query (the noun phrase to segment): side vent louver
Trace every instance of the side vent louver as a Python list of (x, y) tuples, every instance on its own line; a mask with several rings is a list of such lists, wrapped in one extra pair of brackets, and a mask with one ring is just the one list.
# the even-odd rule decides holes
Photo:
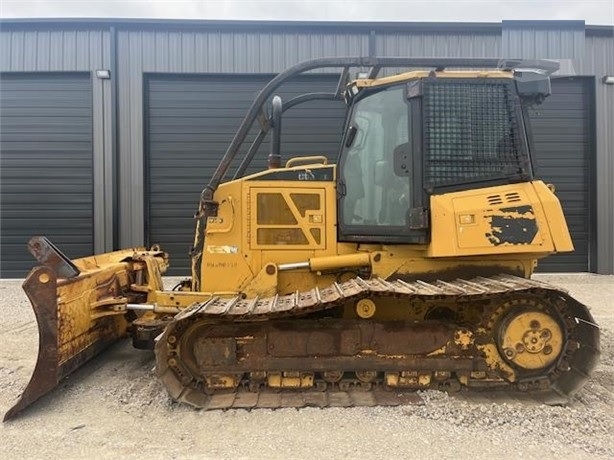
[(500, 195), (492, 195), (487, 197), (488, 203), (491, 205), (498, 205), (503, 203), (503, 201)]
[(509, 203), (521, 201), (521, 199), (519, 193), (515, 192), (511, 192), (513, 193), (509, 193), (505, 194), (506, 201)]
[(489, 205), (500, 205), (506, 203), (513, 203), (521, 201), (521, 195), (517, 192), (512, 192), (502, 195), (504, 196), (498, 195), (491, 195), (486, 197)]

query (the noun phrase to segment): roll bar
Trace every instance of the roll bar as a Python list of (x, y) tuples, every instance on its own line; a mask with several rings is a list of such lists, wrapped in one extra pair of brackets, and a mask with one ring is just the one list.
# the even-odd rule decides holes
[(263, 107), (265, 103), (278, 87), (286, 81), (298, 75), (316, 69), (343, 68), (335, 93), (315, 93), (302, 95), (292, 99), (284, 110), (299, 103), (315, 99), (340, 99), (349, 80), (349, 69), (354, 68), (369, 68), (368, 78), (376, 78), (382, 68), (400, 67), (409, 68), (433, 68), (439, 71), (449, 68), (494, 68), (503, 70), (526, 69), (536, 70), (548, 75), (559, 69), (559, 63), (555, 61), (537, 60), (504, 60), (496, 58), (452, 58), (418, 57), (411, 58), (401, 57), (337, 57), (319, 58), (302, 62), (287, 69), (275, 76), (258, 94), (249, 109), (208, 184), (202, 191), (197, 215), (201, 215), (208, 208), (213, 205), (213, 194), (223, 179), (254, 123), (258, 119), (261, 126), (261, 131), (247, 153), (234, 176), (235, 178), (244, 172), (271, 126)]

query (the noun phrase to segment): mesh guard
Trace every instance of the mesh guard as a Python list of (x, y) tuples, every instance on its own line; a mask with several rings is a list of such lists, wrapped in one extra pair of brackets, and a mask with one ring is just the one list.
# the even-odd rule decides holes
[(521, 140), (521, 129), (519, 117), (519, 108), (512, 81), (488, 80), (429, 79), (424, 82), (424, 97), (423, 102), (425, 162), (424, 173), (425, 186), (429, 188), (487, 180), (504, 177), (524, 175), (528, 173), (528, 155)]

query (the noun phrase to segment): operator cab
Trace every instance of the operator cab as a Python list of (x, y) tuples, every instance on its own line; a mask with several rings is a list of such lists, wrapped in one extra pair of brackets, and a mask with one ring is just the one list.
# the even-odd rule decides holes
[(350, 108), (339, 160), (338, 203), (339, 241), (409, 243), (425, 244), (429, 242), (429, 199), (431, 195), (532, 180), (529, 138), (524, 122), (525, 116), (522, 101), (529, 103), (540, 102), (549, 91), (548, 77), (535, 79), (535, 84), (525, 82), (527, 77), (517, 78), (510, 71), (434, 72), (421, 71), (375, 80), (358, 80), (348, 87), (346, 95)]

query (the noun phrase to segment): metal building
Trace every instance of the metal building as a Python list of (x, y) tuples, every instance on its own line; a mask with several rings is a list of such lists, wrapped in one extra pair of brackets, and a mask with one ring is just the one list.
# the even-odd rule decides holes
[[(497, 24), (453, 23), (331, 23), (115, 20), (2, 20), (0, 28), (0, 277), (24, 277), (32, 263), (24, 245), (31, 234), (46, 234), (71, 257), (156, 242), (170, 252), (175, 274), (187, 274), (187, 254), (191, 241), (194, 211), (199, 193), (230, 140), (251, 99), (272, 74), (300, 61), (316, 57), (369, 55), (390, 56), (542, 58), (561, 60), (561, 69), (553, 80), (553, 95), (531, 113), (536, 149), (535, 158), (539, 176), (555, 184), (569, 222), (577, 252), (550, 257), (540, 268), (546, 271), (587, 271), (614, 274), (614, 84), (607, 83), (614, 79), (614, 26), (587, 26), (581, 21), (506, 21)], [(283, 149), (294, 154), (321, 153), (335, 157), (344, 108), (337, 103), (315, 102), (290, 117), (283, 128), (287, 138)], [(331, 88), (337, 81), (335, 72), (310, 75), (282, 90), (284, 97), (311, 89)]]

